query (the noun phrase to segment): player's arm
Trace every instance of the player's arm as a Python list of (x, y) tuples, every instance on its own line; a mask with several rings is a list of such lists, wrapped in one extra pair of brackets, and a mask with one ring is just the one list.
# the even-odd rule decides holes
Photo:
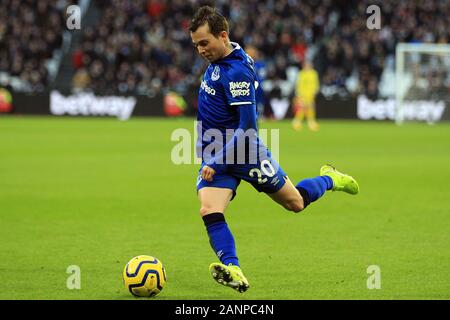
[[(252, 129), (257, 131), (257, 124), (255, 108), (255, 104), (250, 105), (243, 105), (238, 107), (238, 111), (240, 116), (240, 121), (239, 128), (235, 132), (233, 136), (223, 149), (218, 152), (202, 169), (202, 178), (208, 181), (212, 181), (214, 175), (217, 170), (222, 166), (225, 164), (218, 164), (217, 161), (218, 158), (223, 156), (224, 150), (229, 150), (234, 147), (234, 143), (240, 139), (245, 139), (244, 135), (247, 130)], [(256, 139), (256, 135), (254, 138)]]
[(244, 139), (250, 129), (254, 130), (254, 134), (250, 133), (247, 137), (257, 139), (257, 133), (256, 105), (255, 96), (255, 88), (254, 79), (244, 73), (241, 73), (231, 77), (231, 80), (227, 80), (225, 84), (225, 90), (230, 107), (236, 107), (239, 113), (240, 120), (238, 129), (234, 133), (233, 137), (229, 141), (222, 150), (221, 150), (212, 158), (207, 163), (202, 173), (202, 178), (206, 180), (212, 180), (212, 177), (219, 168), (225, 164), (218, 164), (216, 159), (222, 159), (225, 150), (231, 150), (234, 146), (236, 141), (240, 141), (240, 139)]

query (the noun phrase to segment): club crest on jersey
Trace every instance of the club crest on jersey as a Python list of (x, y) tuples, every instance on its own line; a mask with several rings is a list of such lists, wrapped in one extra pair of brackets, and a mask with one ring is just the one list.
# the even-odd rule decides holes
[(211, 76), (211, 80), (213, 81), (217, 81), (220, 77), (220, 70), (219, 66), (215, 66), (213, 72)]

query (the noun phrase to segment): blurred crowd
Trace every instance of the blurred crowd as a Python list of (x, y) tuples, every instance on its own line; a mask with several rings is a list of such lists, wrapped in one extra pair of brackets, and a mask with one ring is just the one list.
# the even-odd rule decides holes
[(381, 30), (370, 30), (367, 26), (368, 15), (366, 8), (377, 1), (333, 0), (326, 1), (268, 0), (229, 1), (143, 0), (130, 1), (124, 0), (95, 0), (103, 13), (98, 25), (85, 31), (84, 40), (74, 59), (78, 70), (74, 85), (81, 88), (88, 87), (104, 91), (114, 91), (144, 94), (152, 94), (171, 89), (184, 93), (192, 87), (196, 87), (206, 64), (196, 54), (186, 29), (196, 7), (202, 4), (214, 4), (230, 21), (230, 38), (245, 47), (254, 46), (259, 53), (257, 59), (264, 62), (262, 75), (268, 80), (289, 80), (287, 70), (291, 67), (300, 68), (304, 59), (311, 59), (318, 73), (324, 90), (351, 94), (362, 93), (372, 96), (377, 95), (382, 73), (388, 59), (392, 60), (397, 42), (415, 42), (448, 43), (450, 34), (447, 28), (450, 23), (450, 1), (433, 0), (429, 1), (403, 1), (389, 0), (377, 3), (381, 10)]
[(72, 1), (38, 0), (0, 0), (0, 71), (11, 78), (16, 79), (23, 91), (43, 92), (47, 89), (49, 82), (47, 63), (52, 58), (55, 51), (61, 48), (63, 31), (65, 26), (64, 21), (64, 10)]
[[(450, 23), (450, 1), (435, 0), (429, 1), (395, 1), (389, 0), (378, 3), (381, 10), (381, 28), (372, 30), (367, 27), (367, 20), (360, 18), (370, 16), (365, 12), (368, 6), (378, 2), (370, 1), (343, 1), (336, 11), (329, 15), (326, 31), (319, 44), (318, 54), (316, 55), (315, 64), (321, 76), (321, 82), (324, 87), (329, 86), (353, 93), (363, 93), (369, 96), (378, 96), (379, 86), (383, 71), (387, 68), (394, 69), (395, 49), (398, 42), (419, 43), (448, 43), (450, 39), (450, 33), (447, 27)], [(338, 15), (339, 19), (329, 19), (334, 15)]]
[(193, 64), (196, 60), (187, 29), (189, 18), (194, 12), (194, 6), (186, 0), (171, 1), (141, 0), (128, 1), (124, 0), (93, 0), (101, 10), (102, 14), (99, 22), (96, 26), (86, 28), (80, 48), (74, 53), (73, 62), (77, 71), (74, 78), (73, 87), (82, 89), (86, 87), (105, 92), (135, 93), (152, 95), (159, 92), (165, 88), (170, 88), (181, 92), (186, 91), (188, 85), (194, 82), (193, 73)]
[[(77, 90), (91, 89), (106, 93), (126, 93), (150, 95), (173, 90), (183, 94), (191, 90), (197, 90), (200, 77), (207, 64), (196, 54), (187, 30), (191, 17), (200, 5), (209, 4), (217, 7), (230, 21), (230, 39), (241, 44), (243, 48), (253, 47), (254, 57), (261, 67), (260, 75), (269, 81), (290, 81), (289, 68), (300, 68), (305, 59), (311, 60), (319, 75), (323, 92), (346, 94), (364, 93), (377, 97), (383, 70), (393, 63), (396, 43), (403, 42), (447, 43), (450, 39), (450, 1), (444, 0), (414, 1), (390, 0), (381, 1), (365, 0), (246, 0), (227, 0), (205, 1), (183, 0), (91, 0), (101, 10), (98, 24), (83, 29), (82, 41), (71, 57), (75, 72), (71, 85)], [(22, 78), (35, 87), (41, 87), (47, 85), (45, 62), (56, 48), (61, 46), (63, 1), (42, 0), (38, 1), (0, 0), (0, 71), (5, 71)], [(381, 8), (381, 30), (372, 30), (367, 27), (367, 7), (374, 4)]]

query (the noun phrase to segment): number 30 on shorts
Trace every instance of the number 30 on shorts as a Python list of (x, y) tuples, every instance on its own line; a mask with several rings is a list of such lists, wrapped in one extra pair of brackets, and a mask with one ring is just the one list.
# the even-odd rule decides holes
[[(269, 160), (265, 160), (261, 161), (260, 169), (258, 168), (252, 168), (249, 172), (249, 176), (252, 177), (257, 177), (258, 179), (258, 184), (263, 184), (267, 182), (269, 176), (269, 178), (274, 176), (276, 172)], [(266, 177), (262, 178), (264, 177), (262, 176), (268, 176)]]

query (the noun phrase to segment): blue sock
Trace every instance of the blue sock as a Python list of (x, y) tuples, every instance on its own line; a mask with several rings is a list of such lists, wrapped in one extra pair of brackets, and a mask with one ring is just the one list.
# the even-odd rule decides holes
[(304, 206), (306, 209), (306, 206), (320, 198), (324, 194), (326, 190), (332, 190), (333, 185), (332, 179), (328, 176), (318, 176), (314, 178), (305, 179), (299, 182), (296, 186), (302, 196), (304, 200)]
[(205, 216), (203, 218), (207, 231), (210, 241), (211, 246), (222, 263), (226, 265), (230, 264), (239, 266), (235, 245), (234, 239), (222, 213), (216, 212), (218, 213), (212, 213)]

